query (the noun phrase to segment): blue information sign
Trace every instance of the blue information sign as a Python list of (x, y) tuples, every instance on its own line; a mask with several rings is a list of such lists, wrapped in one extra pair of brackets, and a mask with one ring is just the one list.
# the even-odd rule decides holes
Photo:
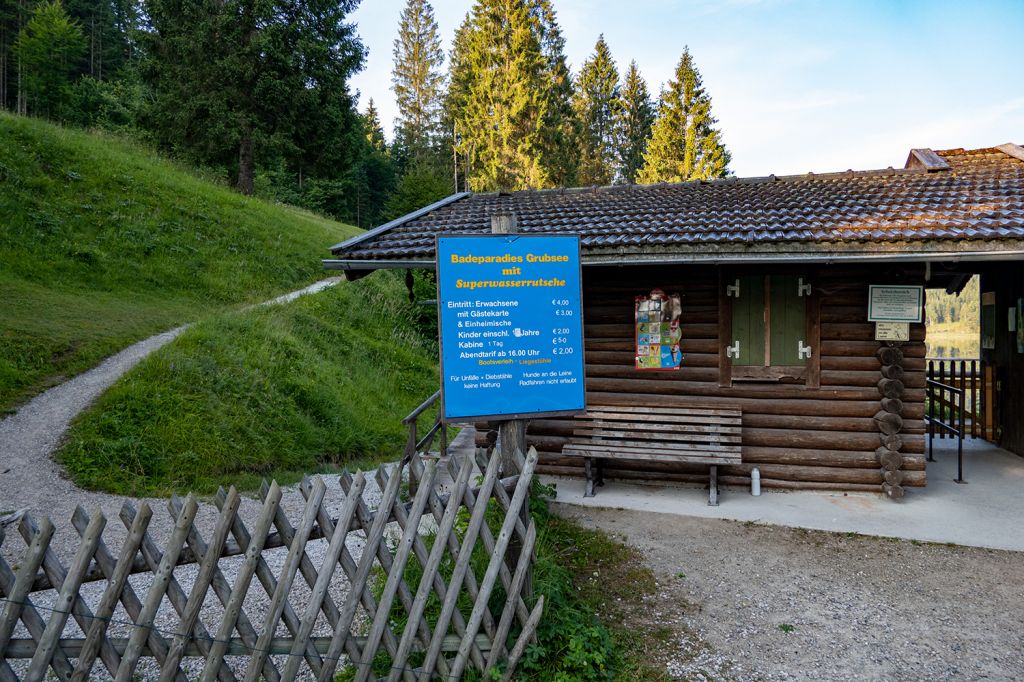
[(512, 418), (582, 411), (585, 407), (584, 367), (579, 240), (574, 236), (497, 235), (474, 237), (438, 237), (437, 244), (442, 391), (445, 418), (492, 417)]

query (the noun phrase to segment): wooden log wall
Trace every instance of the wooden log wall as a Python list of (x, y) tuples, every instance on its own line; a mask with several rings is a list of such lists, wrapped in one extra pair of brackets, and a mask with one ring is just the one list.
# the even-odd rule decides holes
[[(820, 388), (808, 388), (803, 381), (792, 383), (736, 381), (731, 387), (719, 387), (719, 271), (711, 266), (584, 268), (584, 323), (588, 404), (631, 405), (736, 405), (743, 410), (742, 465), (719, 467), (719, 478), (724, 484), (749, 485), (751, 468), (758, 467), (765, 487), (882, 492), (884, 470), (879, 460), (880, 432), (877, 418), (883, 399), (900, 421), (901, 486), (926, 485), (924, 447), (925, 350), (923, 325), (912, 325), (911, 341), (902, 347), (902, 394), (892, 397), (880, 394), (879, 343), (874, 340), (874, 323), (867, 322), (868, 283), (923, 283), (924, 266), (910, 265), (899, 268), (849, 265), (817, 268), (790, 269), (785, 272), (810, 278), (820, 297), (820, 336)], [(641, 371), (635, 369), (634, 326), (634, 298), (656, 288), (682, 295), (682, 368), (677, 371)], [(542, 455), (540, 470), (552, 474), (582, 475), (581, 460), (559, 456), (562, 446), (572, 434), (572, 418), (531, 420), (527, 439)], [(699, 482), (708, 480), (707, 466), (624, 461), (606, 462), (605, 473), (610, 478), (668, 480)], [(487, 424), (479, 424), (479, 437), (483, 443)], [(748, 271), (767, 273), (767, 267)]]

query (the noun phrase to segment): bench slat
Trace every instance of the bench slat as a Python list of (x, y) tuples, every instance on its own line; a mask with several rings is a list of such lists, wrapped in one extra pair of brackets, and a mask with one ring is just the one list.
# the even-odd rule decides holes
[(612, 442), (620, 440), (629, 440), (647, 443), (654, 445), (690, 442), (691, 443), (740, 444), (743, 438), (738, 434), (722, 434), (704, 433), (694, 434), (690, 433), (662, 434), (662, 438), (654, 438), (648, 433), (633, 431), (616, 431), (605, 429), (597, 430), (579, 429), (574, 432), (572, 440), (576, 442), (586, 442), (591, 440)]
[(704, 442), (696, 443), (636, 440), (622, 439), (607, 440), (583, 439), (572, 439), (569, 444), (574, 446), (591, 447), (599, 448), (608, 451), (623, 447), (638, 448), (647, 448), (663, 451), (679, 451), (682, 456), (689, 451), (730, 452), (739, 452), (740, 444), (735, 444)]
[(567, 445), (563, 450), (563, 455), (570, 456), (593, 457), (655, 461), (664, 461), (703, 464), (738, 464), (742, 462), (738, 453), (732, 456), (727, 456), (721, 453), (703, 453), (697, 452), (680, 457), (679, 453), (663, 453), (647, 448), (617, 452), (613, 455), (608, 450), (589, 448), (585, 446), (575, 446)]
[(652, 413), (669, 414), (684, 414), (738, 417), (742, 415), (742, 410), (735, 408), (702, 408), (680, 407), (650, 406), (612, 406), (601, 405), (587, 407), (587, 413), (601, 411), (617, 413), (640, 414)]
[(658, 434), (693, 434), (697, 438), (696, 434), (740, 436), (742, 432), (741, 427), (719, 427), (703, 425), (669, 424), (657, 424), (657, 423), (638, 425), (625, 422), (616, 422), (597, 421), (588, 423), (582, 423), (574, 428), (573, 433), (577, 435), (591, 435), (605, 431), (626, 431), (636, 433), (642, 437), (649, 437), (653, 440), (659, 439)]
[(672, 415), (650, 414), (636, 414), (624, 415), (599, 411), (595, 411), (576, 416), (575, 421), (588, 421), (603, 420), (620, 421), (632, 423), (640, 422), (645, 423), (684, 423), (731, 426), (741, 426), (742, 422), (741, 417), (727, 417), (717, 416), (711, 417), (700, 415)]

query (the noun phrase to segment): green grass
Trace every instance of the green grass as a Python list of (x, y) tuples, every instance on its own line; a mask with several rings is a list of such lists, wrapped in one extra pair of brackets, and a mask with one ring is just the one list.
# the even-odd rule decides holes
[(348, 464), (355, 460), (395, 460), (401, 453), (407, 433), (399, 421), (437, 388), (436, 346), (409, 329), (409, 308), (400, 279), (387, 271), (282, 305), (219, 314), (202, 321), (137, 366), (102, 396), (98, 403), (75, 422), (58, 457), (75, 483), (85, 488), (129, 495), (166, 495), (172, 491), (210, 493), (223, 484), (253, 490), (264, 476), (288, 483), (305, 473)]
[(319, 259), (331, 243), (357, 233), (356, 229), (292, 208), (242, 196), (134, 144), (115, 137), (62, 128), (40, 121), (0, 113), (0, 302), (0, 410), (8, 409), (64, 378), (92, 366), (102, 358), (139, 339), (234, 304), (257, 301), (324, 277)]
[[(674, 630), (651, 623), (647, 611), (638, 616), (643, 598), (653, 595), (657, 587), (654, 575), (643, 563), (638, 553), (604, 532), (587, 529), (551, 513), (546, 499), (554, 490), (535, 481), (530, 505), (532, 517), (538, 529), (533, 577), (534, 597), (545, 596), (545, 609), (537, 630), (537, 644), (529, 645), (515, 673), (515, 679), (542, 682), (598, 682), (667, 681), (669, 677), (655, 654), (673, 640)], [(472, 554), (471, 564), (474, 575), (482, 576), (491, 557), (479, 541)], [(397, 598), (389, 615), (389, 624), (398, 634), (404, 630), (408, 615)], [(504, 517), (495, 500), (489, 502), (486, 519), (492, 533), (497, 534)], [(441, 601), (431, 592), (423, 615), (428, 623), (436, 624), (441, 608)], [(423, 569), (414, 558), (405, 566), (404, 579), (408, 585), (419, 585)], [(499, 581), (487, 605), (498, 620), (506, 596)], [(373, 671), (376, 676), (387, 676), (391, 660), (383, 651), (374, 660)], [(502, 669), (483, 676), (470, 664), (464, 676), (465, 680), (498, 679)], [(449, 554), (445, 556), (438, 570), (448, 585), (455, 565)], [(467, 617), (474, 605), (463, 587), (456, 607)], [(454, 527), (462, 541), (468, 525), (469, 516), (463, 508)], [(387, 577), (380, 570), (371, 584), (378, 599), (382, 593)], [(335, 682), (354, 680), (356, 669), (350, 665), (335, 675)], [(505, 646), (510, 650), (521, 632), (515, 626)], [(428, 552), (437, 538), (432, 532), (424, 537)], [(422, 664), (422, 654), (416, 654), (409, 660), (413, 666)], [(529, 609), (536, 602), (528, 600)]]

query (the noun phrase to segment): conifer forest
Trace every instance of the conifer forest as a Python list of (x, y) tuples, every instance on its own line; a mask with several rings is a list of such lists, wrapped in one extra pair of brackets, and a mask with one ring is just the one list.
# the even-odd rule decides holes
[(394, 122), (382, 121), (373, 101), (360, 102), (349, 81), (363, 66), (367, 53), (351, 16), (359, 0), (227, 0), (215, 3), (192, 0), (0, 0), (0, 109), (78, 127), (105, 130), (136, 139), (230, 184), (239, 191), (305, 207), (367, 229), (453, 193), (710, 179), (729, 175), (729, 156), (694, 54), (684, 47), (669, 83), (648, 84), (630, 55), (615, 56), (599, 34), (587, 59), (575, 70), (568, 61), (554, 0), (477, 0), (452, 37), (441, 35), (429, 0), (407, 0), (394, 29), (392, 87), (399, 114)]

